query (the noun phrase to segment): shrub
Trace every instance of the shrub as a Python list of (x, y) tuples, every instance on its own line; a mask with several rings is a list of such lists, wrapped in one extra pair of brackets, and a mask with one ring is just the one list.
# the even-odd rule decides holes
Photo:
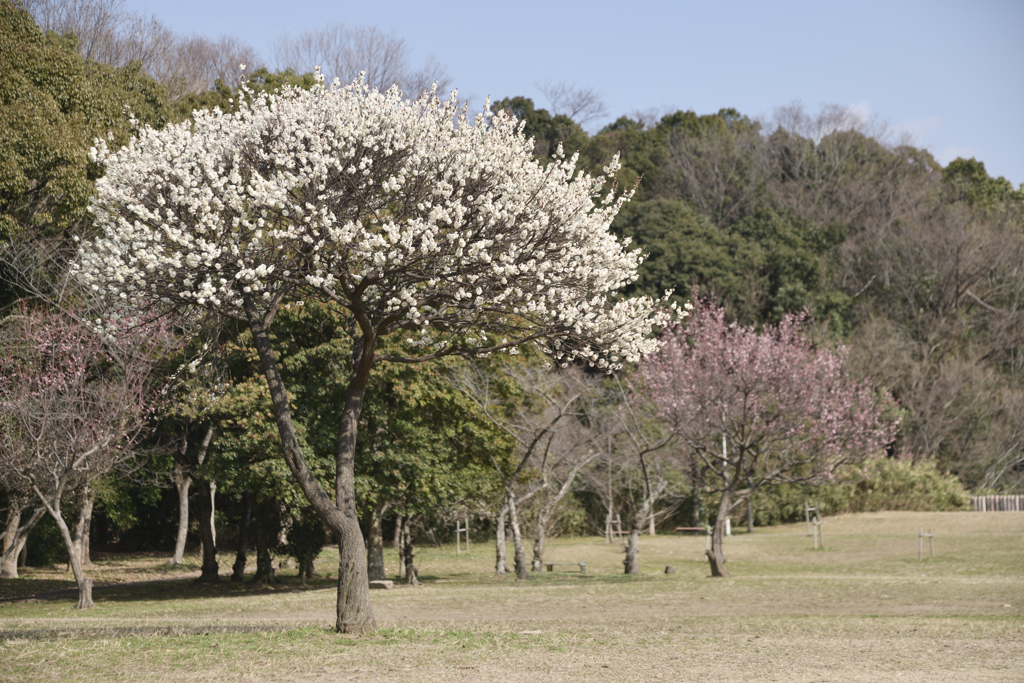
[[(822, 515), (877, 511), (948, 511), (969, 509), (970, 494), (955, 476), (941, 472), (934, 462), (928, 461), (915, 464), (907, 460), (883, 458), (869, 462), (861, 469), (850, 470), (842, 474), (832, 483), (816, 486), (784, 484), (760, 491), (754, 495), (755, 523), (759, 526), (803, 520), (804, 501), (816, 503)], [(742, 506), (736, 512), (734, 520), (739, 522), (746, 511)]]

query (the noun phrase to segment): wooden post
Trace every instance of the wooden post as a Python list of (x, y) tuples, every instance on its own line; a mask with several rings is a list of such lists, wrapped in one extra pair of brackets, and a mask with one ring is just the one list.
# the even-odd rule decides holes
[(469, 538), (468, 515), (462, 523), (457, 521), (456, 526), (457, 548), (457, 555), (461, 555), (461, 537), (464, 532), (465, 536), (465, 542), (467, 554), (469, 553), (470, 543)]
[(930, 527), (927, 534), (924, 531), (923, 527), (919, 527), (919, 561), (923, 561), (923, 542), (924, 538), (928, 538), (930, 547), (930, 557), (934, 559), (934, 535)]
[(813, 521), (813, 536), (814, 548), (816, 551), (819, 547), (824, 548), (821, 528), (822, 522), (818, 516), (816, 515)]
[(815, 513), (815, 517), (818, 517), (818, 510), (817, 506), (811, 506), (809, 501), (805, 501), (804, 506), (805, 519), (807, 528), (807, 535), (812, 535), (812, 521), (810, 513), (813, 511)]

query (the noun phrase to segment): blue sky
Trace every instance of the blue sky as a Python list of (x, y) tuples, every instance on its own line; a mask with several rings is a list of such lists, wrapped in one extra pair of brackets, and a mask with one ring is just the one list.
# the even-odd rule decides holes
[(841, 104), (876, 117), (897, 132), (908, 132), (944, 164), (961, 155), (980, 159), (992, 175), (1003, 175), (1017, 186), (1024, 183), (1024, 5), (1021, 0), (974, 0), (970, 2), (746, 2), (674, 2), (639, 0), (630, 3), (521, 0), (515, 3), (382, 1), (358, 2), (307, 0), (230, 2), (187, 0), (165, 3), (148, 0), (127, 0), (129, 9), (154, 14), (178, 32), (241, 37), (272, 60), (271, 40), (285, 30), (295, 32), (333, 21), (392, 29), (407, 41), (418, 63), (432, 53), (446, 66), (461, 94), (479, 103), (486, 96), (529, 95), (542, 107), (547, 104), (536, 86), (545, 81), (565, 81), (599, 90), (613, 118), (636, 111), (690, 109), (703, 114), (731, 106), (748, 115), (769, 117), (777, 106), (799, 101), (813, 111), (823, 104)]

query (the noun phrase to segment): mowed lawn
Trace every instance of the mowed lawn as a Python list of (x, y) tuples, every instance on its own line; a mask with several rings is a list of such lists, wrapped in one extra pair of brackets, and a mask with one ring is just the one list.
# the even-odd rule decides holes
[[(542, 572), (526, 583), (493, 575), (493, 545), (476, 544), (458, 557), (453, 546), (418, 548), (417, 560), (424, 586), (372, 592), (379, 633), (347, 637), (332, 633), (335, 591), (328, 578), (300, 587), (291, 568), (280, 571), (285, 580), (276, 586), (194, 585), (188, 577), (193, 567), (168, 572), (158, 557), (103, 560), (92, 569), (98, 584), (171, 578), (175, 580), (96, 591), (96, 609), (75, 611), (73, 596), (0, 604), (0, 681), (250, 680), (255, 681), (385, 680), (408, 681), (650, 681), (1024, 681), (1024, 513), (872, 513), (825, 519), (824, 550), (813, 551), (803, 524), (760, 529), (726, 539), (731, 579), (711, 579), (703, 558), (703, 537), (641, 537), (641, 577), (622, 576), (622, 547), (596, 538), (555, 539), (547, 552), (549, 561), (587, 562), (587, 575)], [(0, 598), (74, 585), (62, 568), (29, 571), (23, 579), (0, 582)], [(918, 561), (918, 528), (935, 532), (935, 557)], [(326, 551), (317, 564), (320, 573), (336, 572), (336, 555)], [(226, 570), (233, 558), (225, 554), (220, 561)], [(397, 566), (393, 553), (387, 556), (389, 570)]]

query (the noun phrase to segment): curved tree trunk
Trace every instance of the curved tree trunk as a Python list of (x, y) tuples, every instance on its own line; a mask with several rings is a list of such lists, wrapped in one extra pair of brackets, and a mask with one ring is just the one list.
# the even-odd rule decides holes
[(236, 558), (232, 568), (232, 572), (231, 581), (236, 582), (244, 581), (244, 574), (247, 561), (247, 555), (249, 539), (249, 533), (252, 516), (252, 496), (251, 492), (247, 491), (243, 493), (243, 511), (239, 527), (239, 535), (238, 548), (236, 552)]
[(24, 558), (28, 536), (34, 527), (46, 513), (46, 507), (38, 507), (24, 524), (18, 526), (25, 508), (19, 508), (16, 513), (9, 512), (4, 542), (4, 552), (0, 561), (0, 578), (18, 578), (18, 568), (24, 566)]
[(730, 573), (725, 567), (726, 559), (723, 550), (723, 545), (725, 525), (731, 511), (731, 491), (725, 490), (722, 495), (712, 533), (711, 548), (706, 551), (713, 577), (729, 577)]
[(524, 580), (529, 579), (529, 574), (525, 557), (525, 551), (518, 516), (514, 493), (508, 490), (507, 495), (507, 503), (509, 508), (510, 520), (513, 536), (513, 541), (515, 550), (514, 561), (515, 572), (517, 580)]
[(335, 494), (334, 501), (320, 485), (305, 459), (292, 418), (286, 389), (271, 345), (269, 325), (272, 313), (265, 317), (259, 315), (252, 300), (247, 298), (244, 303), (249, 318), (248, 323), (267, 381), (282, 445), (282, 454), (297, 483), (312, 507), (339, 541), (339, 573), (336, 630), (340, 632), (360, 632), (376, 630), (377, 626), (370, 602), (366, 549), (359, 525), (356, 502), (354, 466), (359, 420), (370, 371), (374, 362), (373, 349), (375, 340), (357, 339), (353, 349), (353, 373), (347, 391), (342, 414), (336, 453)]
[(205, 582), (219, 582), (219, 568), (216, 557), (216, 532), (214, 523), (216, 486), (215, 482), (200, 482), (198, 487), (200, 499), (199, 514), (199, 524), (203, 555), (201, 574), (198, 580)]
[(506, 524), (508, 513), (508, 506), (506, 501), (502, 506), (497, 517), (496, 524), (496, 559), (495, 570), (496, 574), (503, 574), (508, 573), (506, 550)]
[(173, 469), (172, 477), (178, 497), (178, 526), (174, 551), (172, 557), (166, 563), (170, 566), (178, 566), (182, 564), (186, 544), (189, 521), (189, 503), (188, 496), (192, 480), (185, 472), (180, 463), (176, 462)]
[(59, 530), (66, 549), (71, 567), (79, 593), (79, 597), (76, 609), (86, 609), (94, 606), (92, 595), (92, 579), (85, 576), (83, 570), (80, 552), (62, 515), (58, 504), (53, 507), (47, 506)]
[(367, 541), (368, 549), (367, 570), (368, 580), (372, 581), (386, 579), (385, 572), (383, 545), (383, 515), (387, 507), (386, 503), (379, 503), (371, 512)]

